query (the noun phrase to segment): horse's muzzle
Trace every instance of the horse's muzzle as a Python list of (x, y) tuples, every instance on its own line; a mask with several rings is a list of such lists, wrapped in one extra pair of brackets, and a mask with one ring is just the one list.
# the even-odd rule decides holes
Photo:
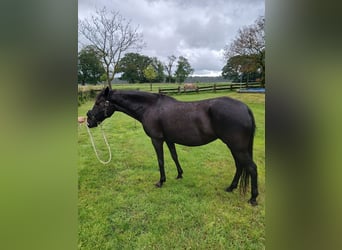
[(94, 115), (92, 114), (90, 110), (87, 113), (87, 126), (90, 128), (97, 127), (99, 123), (96, 119)]
[(90, 122), (92, 121), (87, 121), (87, 125), (89, 128), (93, 128), (98, 126), (98, 123)]

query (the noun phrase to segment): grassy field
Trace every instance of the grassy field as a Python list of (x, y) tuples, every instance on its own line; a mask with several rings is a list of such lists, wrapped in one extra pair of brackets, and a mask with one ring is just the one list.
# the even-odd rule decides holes
[[(149, 138), (145, 134), (140, 123), (124, 114), (117, 112), (102, 125), (110, 144), (113, 158), (107, 166), (99, 163), (93, 151), (85, 125), (79, 125), (78, 130), (79, 160), (79, 249), (246, 249), (265, 249), (265, 243), (265, 127), (264, 120), (265, 100), (263, 94), (239, 94), (231, 92), (195, 94), (173, 96), (178, 99), (186, 101), (223, 96), (230, 96), (244, 101), (254, 111), (257, 127), (254, 148), (254, 160), (258, 166), (259, 176), (259, 206), (253, 207), (246, 202), (251, 195), (242, 196), (237, 189), (234, 193), (225, 193), (225, 188), (229, 185), (235, 172), (234, 162), (230, 153), (222, 142), (218, 141), (199, 147), (186, 147), (177, 145), (178, 156), (184, 171), (183, 179), (176, 180), (176, 168), (166, 147), (164, 148), (165, 156), (165, 167), (167, 180), (162, 189), (153, 186), (159, 179), (159, 172), (155, 153)], [(103, 159), (107, 159), (106, 149), (99, 128), (94, 128), (92, 132)], [(85, 115), (86, 111), (92, 107), (93, 102), (87, 102), (79, 107), (79, 115)]]

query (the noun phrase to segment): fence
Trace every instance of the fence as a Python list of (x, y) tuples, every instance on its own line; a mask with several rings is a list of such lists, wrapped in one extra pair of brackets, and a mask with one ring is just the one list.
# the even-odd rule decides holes
[[(229, 90), (231, 91), (246, 88), (256, 88), (265, 87), (259, 82), (251, 82), (247, 83), (242, 83), (220, 84), (213, 84), (205, 86), (196, 86), (198, 87), (191, 89), (187, 89), (183, 87), (185, 86), (180, 86), (172, 88), (158, 88), (158, 93), (169, 94), (194, 93), (199, 92), (214, 92), (224, 90)], [(80, 105), (86, 101), (94, 99), (96, 96), (101, 90), (101, 88), (97, 88), (99, 89), (88, 89), (84, 90), (80, 89), (78, 91), (78, 105)], [(129, 89), (131, 89), (140, 90), (135, 86)], [(127, 88), (128, 90), (127, 86), (125, 86), (125, 90)]]
[(203, 92), (207, 91), (214, 92), (224, 90), (230, 90), (232, 91), (237, 89), (246, 88), (258, 88), (263, 87), (261, 83), (259, 82), (251, 82), (247, 83), (241, 83), (221, 84), (216, 84), (205, 86), (200, 86), (195, 89), (185, 89), (183, 86), (179, 86), (175, 88), (159, 88), (159, 93), (168, 94), (175, 94), (186, 93)]

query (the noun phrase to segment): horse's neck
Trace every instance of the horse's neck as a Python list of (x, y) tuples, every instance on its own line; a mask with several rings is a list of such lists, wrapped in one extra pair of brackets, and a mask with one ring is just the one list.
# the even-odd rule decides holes
[(113, 93), (112, 98), (113, 102), (115, 105), (117, 110), (122, 112), (140, 121), (141, 121), (143, 115), (150, 106), (152, 104), (156, 101), (156, 97), (155, 96), (151, 94), (134, 91), (118, 91)]

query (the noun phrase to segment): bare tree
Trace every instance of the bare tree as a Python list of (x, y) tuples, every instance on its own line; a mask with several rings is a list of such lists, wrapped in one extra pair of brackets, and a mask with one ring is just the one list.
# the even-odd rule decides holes
[(168, 61), (164, 66), (167, 72), (168, 76), (169, 83), (171, 82), (171, 78), (172, 72), (173, 63), (175, 62), (176, 58), (176, 56), (172, 55), (170, 56), (168, 56)]
[(142, 34), (138, 30), (138, 26), (133, 27), (130, 20), (128, 21), (123, 17), (121, 16), (119, 12), (109, 11), (105, 8), (96, 10), (96, 14), (91, 16), (89, 19), (79, 20), (79, 34), (83, 36), (87, 41), (89, 43), (95, 47), (100, 57), (106, 72), (106, 78), (109, 88), (111, 88), (111, 84), (117, 71), (118, 62), (119, 62), (124, 53), (130, 50), (141, 50), (145, 45), (142, 38)]
[(238, 31), (237, 37), (229, 44), (225, 46), (224, 51), (224, 56), (226, 61), (235, 56), (246, 56), (249, 58), (254, 58), (255, 63), (260, 67), (262, 75), (262, 81), (264, 84), (265, 68), (265, 34), (264, 30), (265, 24), (265, 17), (261, 16), (251, 25), (244, 27)]

